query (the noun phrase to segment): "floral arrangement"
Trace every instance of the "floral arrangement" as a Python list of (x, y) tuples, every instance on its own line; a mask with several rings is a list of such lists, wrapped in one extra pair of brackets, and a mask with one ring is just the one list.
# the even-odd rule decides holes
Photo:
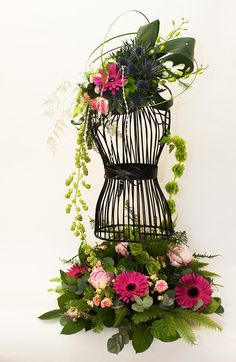
[(54, 290), (61, 295), (57, 299), (59, 308), (46, 313), (38, 318), (45, 319), (59, 318), (62, 326), (61, 334), (69, 335), (82, 330), (100, 332), (105, 326), (119, 329), (107, 342), (107, 348), (109, 352), (118, 354), (131, 339), (135, 352), (140, 353), (149, 348), (155, 338), (163, 342), (172, 342), (182, 337), (188, 343), (195, 344), (196, 339), (192, 329), (195, 325), (221, 330), (220, 325), (208, 317), (212, 313), (222, 314), (224, 310), (221, 304), (221, 299), (212, 294), (217, 285), (214, 280), (217, 275), (205, 269), (208, 263), (199, 261), (203, 258), (211, 258), (216, 255), (208, 255), (192, 254), (188, 246), (185, 233), (176, 233), (170, 240), (136, 243), (128, 242), (114, 243), (103, 243), (94, 247), (85, 242), (80, 245), (78, 256), (73, 261), (73, 265), (66, 271), (60, 271), (61, 277), (52, 281), (60, 281), (60, 285)]
[[(87, 211), (88, 207), (82, 196), (81, 185), (89, 190), (90, 186), (84, 179), (88, 174), (87, 164), (90, 160), (88, 151), (93, 147), (92, 126), (94, 119), (99, 123), (115, 114), (127, 114), (140, 107), (150, 106), (163, 110), (169, 109), (173, 103), (174, 96), (169, 85), (175, 82), (188, 89), (197, 75), (202, 73), (204, 68), (195, 65), (194, 54), (194, 46), (195, 42), (194, 38), (178, 37), (186, 22), (177, 27), (173, 21), (173, 29), (165, 39), (159, 35), (159, 21), (157, 20), (141, 27), (132, 41), (125, 41), (122, 46), (107, 53), (103, 50), (104, 44), (113, 39), (106, 39), (96, 50), (101, 48), (100, 65), (96, 70), (85, 72), (85, 82), (80, 83), (72, 122), (78, 130), (78, 136), (75, 157), (75, 169), (66, 181), (68, 190), (65, 196), (70, 200), (65, 210), (68, 214), (74, 208), (75, 216), (70, 229), (82, 242), (76, 255), (68, 261), (70, 268), (60, 271), (60, 277), (50, 280), (60, 284), (52, 290), (58, 293), (58, 308), (39, 316), (42, 320), (59, 318), (62, 329), (61, 334), (69, 335), (82, 330), (100, 332), (104, 327), (117, 328), (117, 333), (113, 334), (106, 344), (109, 352), (118, 354), (130, 340), (136, 353), (142, 353), (149, 348), (155, 338), (163, 342), (171, 342), (181, 338), (194, 345), (196, 340), (193, 330), (193, 326), (203, 326), (221, 331), (220, 325), (208, 316), (215, 313), (220, 315), (224, 312), (220, 298), (213, 294), (219, 285), (214, 282), (218, 275), (205, 269), (209, 265), (201, 259), (217, 256), (192, 253), (188, 245), (185, 232), (174, 232), (169, 238), (163, 239), (159, 237), (132, 243), (132, 235), (127, 234), (122, 242), (118, 243), (113, 240), (92, 246), (86, 240), (86, 233), (83, 221), (83, 211)], [(174, 150), (177, 163), (172, 169), (174, 176), (173, 180), (167, 183), (166, 190), (169, 195), (168, 205), (172, 214), (177, 210), (173, 197), (179, 190), (176, 179), (182, 176), (187, 155), (185, 142), (180, 137), (167, 134), (161, 141), (169, 146), (170, 152)], [(190, 85), (184, 81), (193, 76)]]

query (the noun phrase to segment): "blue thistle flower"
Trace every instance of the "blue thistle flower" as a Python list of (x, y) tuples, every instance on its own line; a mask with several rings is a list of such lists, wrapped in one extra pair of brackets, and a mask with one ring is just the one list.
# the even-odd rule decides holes
[(135, 50), (136, 55), (138, 56), (142, 55), (143, 50), (141, 46), (137, 46)]

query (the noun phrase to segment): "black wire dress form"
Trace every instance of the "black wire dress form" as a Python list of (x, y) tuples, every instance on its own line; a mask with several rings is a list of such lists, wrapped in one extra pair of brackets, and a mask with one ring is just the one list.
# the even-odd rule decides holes
[(170, 211), (166, 200), (161, 189), (157, 178), (158, 162), (164, 146), (160, 141), (170, 128), (170, 111), (161, 111), (151, 107), (144, 107), (125, 114), (106, 117), (92, 116), (92, 130), (95, 143), (103, 161), (105, 172), (105, 181), (97, 202), (95, 218), (95, 236), (103, 240), (116, 241), (129, 241), (152, 240), (169, 237), (173, 231)]

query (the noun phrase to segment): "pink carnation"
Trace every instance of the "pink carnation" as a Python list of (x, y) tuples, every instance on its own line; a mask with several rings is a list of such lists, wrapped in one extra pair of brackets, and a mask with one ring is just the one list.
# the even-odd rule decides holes
[(160, 293), (161, 293), (167, 290), (168, 289), (168, 285), (166, 281), (164, 280), (158, 280), (155, 285), (155, 289)]
[(113, 304), (111, 299), (107, 297), (105, 298), (101, 301), (101, 307), (103, 308), (107, 308), (112, 306), (112, 304)]
[(110, 272), (106, 272), (103, 268), (104, 267), (98, 267), (94, 269), (90, 275), (88, 281), (95, 289), (99, 288), (104, 289), (108, 286), (111, 285), (112, 279), (114, 278), (114, 274)]
[(181, 244), (177, 244), (173, 246), (172, 246), (168, 254), (167, 254), (169, 258), (170, 262), (171, 265), (175, 267), (185, 266), (189, 264), (192, 261), (193, 257), (192, 253), (187, 245)]
[(116, 253), (120, 255), (125, 256), (125, 257), (129, 255), (129, 252), (127, 248), (128, 248), (128, 242), (122, 242), (118, 244), (115, 247), (115, 249)]

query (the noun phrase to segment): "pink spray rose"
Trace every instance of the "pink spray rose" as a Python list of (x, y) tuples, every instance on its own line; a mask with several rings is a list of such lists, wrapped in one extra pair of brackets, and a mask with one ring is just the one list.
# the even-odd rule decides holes
[(101, 301), (101, 307), (103, 308), (107, 308), (112, 306), (112, 304), (113, 304), (111, 299), (107, 297), (105, 298)]
[(128, 242), (122, 242), (120, 243), (115, 246), (115, 249), (116, 253), (125, 257), (129, 255), (129, 252), (127, 248), (128, 248)]
[(93, 304), (98, 307), (99, 305), (100, 307), (101, 302), (101, 298), (100, 300), (99, 296), (95, 296), (93, 299)]
[(108, 112), (108, 100), (102, 97), (97, 97), (97, 98), (89, 100), (89, 105), (90, 103), (91, 108), (102, 114), (106, 115)]
[(72, 319), (76, 319), (80, 317), (80, 313), (77, 309), (73, 309), (71, 308), (67, 310), (66, 315)]
[(103, 268), (104, 267), (96, 267), (98, 268), (94, 268), (94, 269), (90, 275), (88, 281), (95, 289), (100, 288), (100, 289), (104, 289), (108, 286), (111, 285), (112, 279), (114, 278), (114, 274), (110, 272), (106, 272)]
[(171, 265), (175, 267), (185, 266), (189, 264), (192, 261), (193, 257), (192, 253), (187, 245), (181, 244), (177, 244), (172, 247), (171, 247), (169, 252), (168, 255), (170, 262)]
[(166, 281), (162, 280), (158, 280), (155, 285), (155, 289), (160, 293), (161, 293), (167, 290), (168, 289), (168, 285)]

